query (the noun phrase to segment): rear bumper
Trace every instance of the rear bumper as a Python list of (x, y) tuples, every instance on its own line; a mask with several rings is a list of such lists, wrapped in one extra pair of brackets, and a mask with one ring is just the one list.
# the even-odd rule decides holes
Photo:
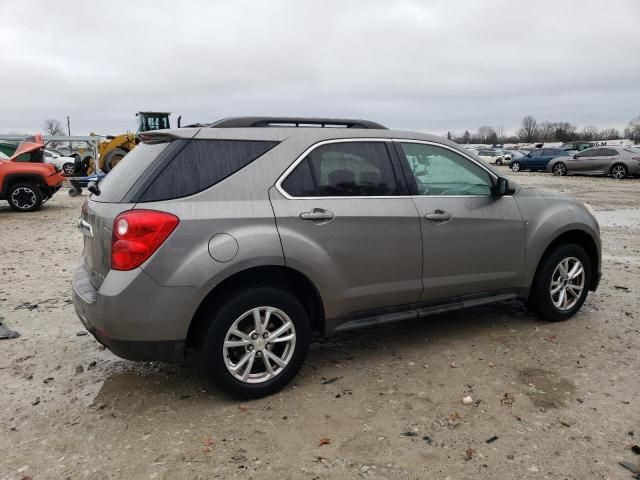
[(152, 360), (172, 362), (182, 360), (184, 356), (187, 333), (192, 318), (204, 295), (200, 289), (185, 287), (176, 288), (164, 287), (158, 284), (141, 269), (126, 272), (112, 271), (107, 274), (99, 290), (92, 285), (89, 275), (83, 265), (75, 271), (73, 282), (73, 299), (75, 310), (83, 325), (98, 341), (120, 357), (132, 360)]

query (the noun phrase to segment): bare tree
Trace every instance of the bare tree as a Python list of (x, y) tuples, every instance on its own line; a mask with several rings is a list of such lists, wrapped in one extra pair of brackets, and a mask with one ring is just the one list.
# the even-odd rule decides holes
[(625, 137), (628, 138), (637, 143), (640, 142), (640, 116), (637, 116), (629, 122), (628, 126), (625, 129)]
[(538, 126), (537, 122), (534, 117), (529, 115), (523, 118), (521, 127), (518, 131), (518, 135), (521, 140), (527, 142), (532, 142), (537, 139), (539, 132)]
[(552, 122), (548, 121), (542, 121), (539, 126), (539, 134), (538, 139), (542, 141), (555, 141), (555, 136), (556, 124)]
[(495, 131), (494, 131), (493, 127), (484, 125), (486, 126), (482, 126), (478, 128), (477, 136), (480, 144), (481, 143), (487, 143), (491, 140), (492, 140), (495, 135)]
[(557, 122), (555, 125), (555, 132), (554, 136), (556, 141), (565, 142), (571, 141), (577, 139), (576, 131), (576, 127), (568, 122)]
[(600, 140), (614, 140), (619, 139), (621, 138), (620, 133), (617, 129), (613, 128), (610, 128), (600, 131), (598, 138)]
[(504, 131), (504, 127), (502, 126), (498, 126), (495, 130), (497, 141), (499, 143), (504, 143), (505, 136)]
[(465, 131), (462, 138), (464, 144), (469, 144), (471, 139), (470, 131), (466, 130)]
[(583, 128), (582, 133), (581, 135), (583, 140), (589, 141), (592, 140), (596, 140), (598, 137), (598, 129), (596, 126), (592, 125), (588, 125)]
[(47, 134), (51, 136), (55, 136), (64, 135), (64, 130), (61, 122), (55, 119), (48, 119), (44, 121), (44, 129)]

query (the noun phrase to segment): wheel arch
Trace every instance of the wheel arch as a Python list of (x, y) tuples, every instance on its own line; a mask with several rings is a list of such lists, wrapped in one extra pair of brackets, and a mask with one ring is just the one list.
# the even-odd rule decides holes
[(552, 251), (560, 245), (573, 243), (583, 247), (589, 258), (591, 265), (592, 273), (591, 283), (588, 288), (593, 291), (596, 287), (598, 282), (597, 273), (600, 267), (599, 263), (600, 259), (598, 246), (591, 234), (584, 230), (578, 229), (572, 229), (559, 234), (555, 237), (544, 250), (537, 260), (535, 274), (532, 279), (532, 284), (539, 272), (543, 259)]
[(236, 272), (211, 289), (198, 307), (190, 323), (187, 334), (187, 347), (195, 346), (198, 338), (200, 338), (209, 321), (208, 312), (215, 308), (219, 302), (226, 298), (236, 290), (250, 286), (264, 285), (280, 287), (294, 294), (302, 303), (309, 316), (312, 331), (324, 334), (324, 308), (321, 296), (316, 286), (311, 282), (307, 276), (295, 269), (285, 266), (272, 265), (268, 266), (255, 266)]
[(47, 184), (44, 178), (36, 174), (31, 174), (17, 173), (15, 174), (10, 174), (5, 176), (1, 187), (0, 191), (3, 197), (7, 197), (9, 190), (11, 186), (17, 183), (35, 183), (39, 187), (44, 184)]

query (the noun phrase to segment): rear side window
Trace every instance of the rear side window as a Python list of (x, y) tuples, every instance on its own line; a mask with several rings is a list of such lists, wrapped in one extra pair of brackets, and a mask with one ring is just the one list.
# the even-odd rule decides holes
[(92, 200), (103, 203), (120, 203), (135, 183), (161, 154), (170, 146), (169, 142), (151, 144), (141, 143), (121, 160), (99, 184), (101, 192), (99, 196), (92, 195)]
[(192, 195), (213, 186), (241, 169), (274, 147), (279, 142), (263, 141), (217, 140), (198, 140), (194, 139), (187, 143), (167, 164), (158, 174), (141, 196), (139, 202), (147, 202), (174, 199)]
[(388, 151), (386, 145), (381, 142), (342, 142), (322, 145), (316, 148), (305, 157), (287, 177), (282, 184), (282, 188), (293, 197), (387, 196), (399, 194), (399, 188)]

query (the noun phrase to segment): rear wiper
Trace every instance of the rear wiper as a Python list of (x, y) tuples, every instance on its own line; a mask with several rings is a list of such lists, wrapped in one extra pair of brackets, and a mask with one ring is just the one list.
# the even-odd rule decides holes
[(101, 194), (98, 184), (96, 181), (90, 181), (87, 186), (88, 191), (97, 196)]

